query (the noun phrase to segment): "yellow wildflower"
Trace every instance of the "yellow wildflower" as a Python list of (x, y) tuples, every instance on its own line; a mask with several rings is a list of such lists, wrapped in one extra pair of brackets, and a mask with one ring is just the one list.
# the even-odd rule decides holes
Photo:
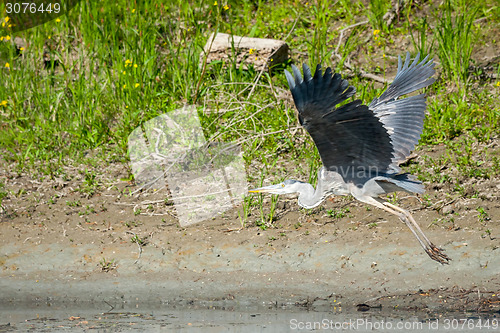
[(496, 84), (497, 87), (500, 87), (500, 82), (499, 80)]
[(2, 22), (1, 26), (4, 27), (5, 27), (5, 22)]
[(215, 1), (213, 5), (216, 6), (218, 5), (217, 1)]
[(381, 31), (377, 29), (373, 31), (374, 36), (375, 35), (378, 35), (380, 32)]
[(255, 51), (256, 50), (252, 48), (249, 50), (249, 54), (252, 55)]
[(10, 64), (8, 62), (5, 64), (5, 68), (10, 68)]
[(137, 68), (139, 66), (136, 64), (134, 64), (134, 68)]
[(8, 41), (12, 38), (9, 36), (5, 36), (5, 40)]
[(135, 88), (139, 87), (140, 85), (141, 84), (137, 83), (135, 84)]
[(227, 6), (226, 4), (223, 8), (225, 8), (223, 9), (227, 11), (229, 8), (228, 4)]
[(20, 47), (20, 51), (24, 51), (26, 49), (24, 47)]
[(130, 12), (134, 13), (136, 9), (135, 8), (131, 10), (133, 11)]
[(4, 100), (0, 102), (0, 106), (4, 106), (3, 107), (7, 106), (8, 102), (5, 100)]
[(61, 21), (58, 17), (56, 20), (57, 23), (61, 22)]
[(123, 87), (124, 90), (126, 88), (126, 84), (124, 84)]
[(124, 76), (126, 73), (126, 71), (123, 71)]
[(7, 16), (4, 18), (5, 22), (7, 22), (11, 19)]

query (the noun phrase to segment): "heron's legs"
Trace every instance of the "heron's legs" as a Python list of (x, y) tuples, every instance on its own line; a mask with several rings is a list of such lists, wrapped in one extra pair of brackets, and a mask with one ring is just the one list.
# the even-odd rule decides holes
[(413, 225), (415, 228), (422, 236), (428, 244), (432, 244), (430, 241), (423, 232), (412, 216), (408, 211), (401, 208), (386, 201), (384, 201), (383, 204), (405, 215)]
[[(428, 255), (433, 259), (443, 264), (451, 260), (447, 255), (443, 253), (441, 249), (434, 245), (426, 236), (412, 216), (408, 211), (403, 209), (388, 202), (384, 201), (383, 200), (382, 204), (395, 210), (402, 214), (406, 217), (405, 221), (404, 221), (407, 225), (412, 231), (419, 241)], [(425, 241), (427, 246), (424, 246), (418, 236), (415, 230), (419, 232), (422, 237)], [(415, 228), (413, 230), (412, 226)]]
[[(372, 204), (388, 212), (397, 216), (407, 225), (425, 251), (429, 254), (429, 250), (432, 249), (427, 238), (423, 234), (424, 240), (423, 240), (421, 236), (415, 229), (413, 225), (408, 217), (409, 213), (405, 214), (406, 211), (402, 212), (403, 211), (393, 209), (390, 207), (385, 205), (387, 202), (380, 200), (380, 201), (376, 199), (369, 197), (374, 200)], [(435, 259), (432, 256), (430, 257)]]
[(419, 226), (413, 218), (409, 212), (397, 206), (391, 204), (381, 199), (370, 197), (363, 197), (361, 201), (365, 202), (372, 205), (380, 208), (399, 217), (408, 227), (412, 232), (430, 258), (442, 264), (448, 263), (451, 259), (445, 254), (427, 238)]

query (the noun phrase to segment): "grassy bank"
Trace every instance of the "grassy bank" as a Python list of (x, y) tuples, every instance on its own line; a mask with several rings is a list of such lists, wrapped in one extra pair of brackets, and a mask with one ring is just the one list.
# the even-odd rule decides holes
[[(284, 93), (288, 90), (283, 72), (272, 74), (238, 68), (234, 62), (201, 64), (202, 49), (212, 32), (225, 32), (243, 36), (276, 38), (287, 41), (291, 49), (291, 62), (307, 62), (313, 67), (318, 61), (350, 77), (350, 82), (359, 89), (356, 97), (367, 103), (385, 88), (384, 84), (359, 76), (360, 71), (375, 74), (382, 78), (393, 78), (397, 67), (397, 55), (410, 51), (413, 55), (430, 53), (438, 64), (439, 79), (428, 91), (428, 114), (419, 150), (434, 145), (445, 145), (445, 152), (441, 156), (426, 157), (425, 164), (411, 163), (407, 168), (425, 181), (451, 184), (450, 191), (462, 195), (478, 195), (465, 193), (461, 182), (472, 177), (486, 179), (499, 175), (499, 151), (491, 151), (488, 146), (498, 135), (500, 112), (499, 50), (500, 46), (500, 7), (495, 0), (479, 0), (470, 5), (465, 1), (409, 1), (390, 19), (383, 15), (391, 10), (390, 1), (339, 1), (334, 4), (320, 0), (312, 2), (256, 1), (199, 1), (194, 5), (185, 2), (143, 1), (81, 1), (68, 15), (35, 28), (13, 35), (4, 27), (0, 44), (0, 147), (5, 161), (16, 166), (18, 172), (39, 172), (52, 178), (61, 176), (67, 163), (97, 164), (101, 160), (127, 162), (127, 137), (133, 129), (158, 115), (188, 104), (197, 104), (207, 140), (241, 141), (249, 169), (249, 181), (257, 185), (265, 178), (277, 179), (292, 174), (294, 178), (313, 181), (321, 162), (312, 142), (303, 129), (289, 130), (298, 126), (293, 105)], [(459, 174), (443, 176), (442, 168), (455, 168)], [(93, 174), (85, 177), (92, 188)]]

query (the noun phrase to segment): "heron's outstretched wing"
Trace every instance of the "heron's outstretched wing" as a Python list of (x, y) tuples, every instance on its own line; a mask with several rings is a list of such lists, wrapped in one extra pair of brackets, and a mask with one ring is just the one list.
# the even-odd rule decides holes
[(379, 118), (366, 106), (357, 99), (338, 108), (334, 107), (353, 95), (356, 89), (349, 85), (347, 80), (342, 79), (340, 74), (334, 73), (328, 67), (323, 75), (319, 64), (313, 78), (308, 66), (303, 64), (304, 80), (296, 66), (292, 65), (294, 76), (285, 70), (286, 77), (296, 106), (298, 110), (300, 123), (309, 133), (314, 141), (326, 169), (340, 173), (343, 177), (353, 179), (359, 171), (383, 172), (389, 169), (393, 156), (393, 150), (388, 132)]
[(418, 64), (419, 54), (410, 65), (410, 55), (408, 52), (403, 66), (401, 57), (398, 58), (398, 72), (393, 82), (388, 88), (380, 97), (376, 98), (370, 103), (369, 107), (382, 122), (387, 130), (394, 148), (394, 152), (393, 163), (395, 167), (406, 159), (418, 142), (423, 129), (423, 121), (425, 116), (426, 102), (425, 94), (418, 95), (402, 99), (398, 99), (400, 96), (411, 93), (419, 89), (424, 88), (432, 84), (436, 80), (432, 77), (435, 72), (432, 59), (428, 61), (428, 56)]

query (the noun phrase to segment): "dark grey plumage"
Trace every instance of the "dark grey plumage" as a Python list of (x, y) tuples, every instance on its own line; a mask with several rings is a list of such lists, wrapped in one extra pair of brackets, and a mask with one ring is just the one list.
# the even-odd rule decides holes
[(404, 64), (399, 57), (397, 74), (393, 82), (381, 96), (373, 100), (369, 106), (363, 105), (360, 100), (351, 101), (337, 108), (336, 106), (354, 95), (356, 89), (338, 74), (332, 74), (332, 70), (328, 67), (323, 74), (318, 64), (313, 77), (308, 65), (303, 65), (303, 78), (297, 66), (292, 65), (293, 76), (285, 69), (285, 74), (298, 112), (300, 124), (309, 132), (319, 152), (323, 165), (318, 174), (318, 180), (316, 188), (307, 183), (286, 180), (282, 183), (252, 190), (249, 192), (264, 192), (278, 194), (299, 193), (298, 201), (300, 206), (307, 208), (317, 207), (328, 195), (352, 195), (358, 200), (380, 208), (398, 216), (410, 229), (429, 256), (440, 263), (447, 263), (450, 259), (427, 238), (409, 212), (378, 197), (380, 195), (396, 191), (405, 191), (411, 193), (424, 193), (424, 187), (414, 176), (400, 172), (399, 164), (407, 158), (418, 142), (422, 132), (426, 106), (424, 94), (398, 99), (402, 96), (426, 87), (433, 83), (434, 65), (427, 57), (419, 63), (418, 55), (412, 63), (408, 52)]
[(347, 175), (370, 168), (372, 172), (383, 173), (393, 173), (399, 171), (398, 164), (405, 160), (418, 142), (423, 128), (423, 120), (425, 116), (425, 95), (412, 96), (402, 100), (397, 98), (433, 84), (434, 64), (426, 58), (418, 64), (418, 55), (410, 65), (410, 56), (408, 52), (404, 65), (399, 56), (398, 71), (393, 82), (381, 96), (373, 100), (369, 106), (362, 105), (360, 100), (355, 100), (338, 108), (334, 107), (355, 94), (355, 88), (349, 85), (347, 80), (341, 78), (341, 74), (333, 73), (328, 67), (323, 75), (318, 64), (313, 78), (307, 64), (303, 64), (304, 80), (296, 66), (292, 65), (294, 76), (285, 70), (285, 74), (297, 108), (301, 125), (309, 132), (317, 147), (325, 168)]
[(309, 67), (304, 64), (304, 80), (302, 80), (298, 68), (292, 64), (294, 79), (288, 71), (285, 72), (299, 115), (300, 124), (307, 130), (315, 142), (324, 166), (327, 170), (339, 172), (348, 178), (354, 178), (348, 175), (366, 170), (368, 166), (381, 172), (387, 171), (392, 159), (393, 149), (389, 135), (382, 123), (367, 106), (361, 104), (361, 100), (355, 100), (338, 108), (334, 107), (352, 96), (355, 92), (355, 88), (349, 85), (347, 80), (342, 79), (340, 75), (336, 73), (332, 76), (331, 68), (327, 68), (324, 74), (321, 73), (321, 65), (317, 66), (314, 77), (311, 76)]

